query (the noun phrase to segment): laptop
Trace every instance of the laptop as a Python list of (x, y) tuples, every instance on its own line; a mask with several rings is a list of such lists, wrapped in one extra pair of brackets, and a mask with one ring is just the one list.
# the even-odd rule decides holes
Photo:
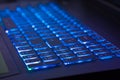
[[(33, 0), (19, 1), (21, 0), (14, 1), (10, 0), (6, 1), (1, 0), (0, 11), (0, 80), (33, 80), (64, 79), (80, 79), (81, 75), (90, 74), (98, 72), (101, 72), (115, 70), (119, 70), (120, 68), (120, 50), (117, 46), (107, 39), (105, 39), (109, 37), (104, 37), (104, 35), (101, 35), (91, 27), (84, 23), (78, 18), (74, 16), (68, 11), (66, 9), (67, 7), (71, 8), (69, 6), (65, 7), (70, 2), (74, 2), (78, 0), (72, 1), (73, 0), (68, 1), (52, 0)], [(75, 76), (76, 77), (71, 77), (71, 76)]]

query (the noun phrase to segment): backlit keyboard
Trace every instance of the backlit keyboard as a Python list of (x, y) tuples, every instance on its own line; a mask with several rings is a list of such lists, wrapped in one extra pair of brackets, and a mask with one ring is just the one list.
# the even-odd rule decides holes
[(57, 4), (53, 3), (48, 3), (50, 4), (40, 4), (36, 6), (31, 6), (29, 5), (25, 7), (22, 7), (18, 6), (15, 10), (5, 9), (4, 11), (0, 11), (1, 19), (2, 20), (4, 24), (3, 28), (9, 39), (16, 49), (18, 53), (25, 65), (28, 70), (33, 70), (49, 68), (63, 66), (61, 65), (68, 66), (74, 64), (76, 64), (83, 65), (79, 63), (83, 63), (87, 64), (89, 62), (93, 62), (99, 60), (106, 60), (111, 59), (116, 57), (120, 57), (120, 49), (118, 48), (110, 42), (98, 34), (94, 31), (82, 24), (79, 20), (74, 17), (70, 15), (64, 10), (60, 8)]

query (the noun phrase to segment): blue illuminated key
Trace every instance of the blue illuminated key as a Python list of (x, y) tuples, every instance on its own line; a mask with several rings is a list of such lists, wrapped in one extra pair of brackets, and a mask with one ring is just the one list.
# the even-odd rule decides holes
[(46, 40), (46, 43), (49, 44), (47, 45), (52, 47), (55, 46), (62, 44), (61, 43), (59, 39), (57, 38), (50, 38)]
[(72, 58), (64, 58), (63, 61), (64, 65), (69, 65), (78, 63), (78, 58), (74, 57), (70, 57)]
[(85, 44), (90, 42), (94, 40), (95, 39), (93, 39), (89, 36), (82, 36), (78, 38), (81, 43)]
[(33, 50), (29, 50), (31, 51), (19, 52), (21, 56), (33, 55), (37, 53)]
[(29, 40), (29, 43), (33, 46), (40, 44), (44, 43), (42, 42), (44, 41), (40, 38), (34, 38), (36, 39)]
[(70, 44), (75, 43), (78, 41), (74, 38), (68, 38), (70, 39), (65, 39), (61, 40), (66, 44)]
[(109, 59), (113, 58), (113, 55), (109, 54), (110, 53), (106, 53), (104, 54), (100, 54), (99, 53), (98, 58), (104, 60), (105, 59)]

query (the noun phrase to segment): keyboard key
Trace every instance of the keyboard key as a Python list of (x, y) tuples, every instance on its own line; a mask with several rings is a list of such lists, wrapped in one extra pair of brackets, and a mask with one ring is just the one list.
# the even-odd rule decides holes
[(13, 43), (13, 45), (17, 46), (15, 47), (22, 46), (27, 46), (30, 45), (26, 42), (28, 41), (20, 42), (16, 42), (12, 41)]
[(73, 38), (68, 38), (70, 39), (65, 39), (62, 41), (66, 44), (75, 43), (77, 42), (77, 40)]
[(43, 43), (43, 40), (40, 38), (34, 38), (36, 39), (29, 40), (29, 43), (32, 45), (37, 45)]
[(87, 48), (83, 47), (78, 47), (80, 48), (76, 48), (70, 49), (75, 53), (83, 51), (88, 50)]
[(71, 50), (74, 49), (78, 48), (85, 47), (84, 45), (77, 42), (78, 43), (76, 43), (69, 45), (69, 47)]
[(40, 60), (36, 61), (37, 60), (26, 60), (25, 63), (27, 66), (31, 66), (32, 64), (32, 66), (38, 64), (42, 63), (41, 62)]
[(39, 38), (39, 35), (35, 34), (31, 34), (29, 35), (25, 35), (25, 37), (27, 40), (36, 39), (34, 38)]
[(33, 47), (33, 49), (36, 51), (40, 49), (42, 49), (48, 47), (46, 43), (42, 42), (42, 43), (34, 45), (29, 44)]
[(81, 55), (78, 56), (79, 62), (87, 62), (95, 60), (94, 59), (94, 55), (82, 55), (80, 56)]
[(8, 30), (12, 28), (16, 28), (16, 25), (15, 24), (11, 18), (7, 17), (8, 18), (3, 18), (2, 20), (5, 26)]
[[(25, 60), (25, 63), (28, 65), (33, 64), (37, 64), (34, 62), (38, 62), (39, 64), (40, 60), (39, 58), (34, 58), (36, 59), (29, 59)], [(23, 58), (23, 60), (24, 60), (24, 59)]]
[(114, 48), (110, 48), (110, 51), (114, 53), (115, 52), (120, 51), (120, 49), (117, 47), (112, 47)]
[(71, 51), (67, 49), (63, 49), (65, 50), (55, 51), (57, 53), (58, 57), (59, 55), (71, 53)]
[(80, 57), (84, 56), (88, 56), (92, 54), (93, 53), (88, 50), (83, 50), (85, 51), (79, 51), (75, 53), (77, 56), (82, 56)]
[(105, 49), (95, 49), (97, 50), (93, 50), (93, 53), (96, 55), (106, 53), (110, 52)]
[(22, 58), (25, 59), (37, 58), (38, 56), (36, 54), (32, 53), (31, 55), (21, 55)]
[(106, 59), (110, 59), (113, 58), (113, 55), (109, 53), (104, 53), (106, 54), (100, 54), (99, 53), (98, 58), (102, 60)]
[(47, 51), (45, 52), (41, 52), (37, 54), (42, 57), (55, 55), (55, 53)]
[(84, 44), (90, 42), (94, 40), (95, 39), (93, 39), (89, 36), (82, 36), (80, 37), (79, 38), (80, 42)]
[(69, 58), (63, 59), (64, 66), (65, 65), (69, 65), (73, 64), (78, 63), (78, 58), (74, 57), (73, 58)]
[(28, 46), (21, 46), (23, 47), (19, 47), (16, 49), (20, 52), (28, 51), (32, 50), (32, 47)]
[(50, 62), (55, 61), (59, 58), (58, 57), (54, 55), (55, 56), (51, 55), (47, 55), (49, 56), (41, 56), (41, 58), (43, 61), (44, 62)]
[(36, 51), (38, 54), (41, 53), (52, 52), (52, 50), (51, 49), (47, 47), (42, 47), (44, 48), (40, 48), (36, 49)]
[(43, 64), (39, 61), (35, 61), (37, 62), (34, 62), (30, 64), (26, 64), (29, 71), (30, 70), (38, 69), (40, 68), (36, 68), (42, 66)]
[(62, 59), (67, 59), (75, 57), (76, 56), (72, 53), (64, 53), (58, 56)]
[(50, 38), (46, 40), (46, 43), (49, 44), (47, 45), (52, 47), (55, 46), (62, 44), (61, 43), (59, 39), (57, 38)]
[(22, 56), (29, 55), (33, 55), (37, 53), (33, 50), (30, 51), (22, 52), (20, 52), (21, 57)]

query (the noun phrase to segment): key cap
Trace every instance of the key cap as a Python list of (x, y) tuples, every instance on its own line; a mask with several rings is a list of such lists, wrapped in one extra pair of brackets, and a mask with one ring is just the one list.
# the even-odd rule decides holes
[(65, 53), (67, 54), (64, 53), (58, 56), (62, 59), (67, 59), (75, 57), (76, 56), (72, 53)]
[(85, 51), (81, 51), (74, 53), (78, 56), (87, 56), (92, 54), (93, 53), (88, 50), (83, 50)]
[(21, 32), (17, 29), (19, 28), (13, 28), (6, 31), (8, 32), (5, 32), (9, 35), (16, 34), (20, 34)]
[(39, 61), (37, 61), (31, 64), (26, 64), (29, 71), (30, 70), (34, 70), (39, 69), (43, 69), (42, 65), (43, 67), (43, 64)]
[(36, 66), (34, 65), (39, 64), (40, 66), (41, 61), (39, 59), (38, 61), (34, 60), (28, 60), (24, 62), (26, 63), (25, 64), (30, 67), (31, 66)]
[(47, 48), (48, 47), (46, 43), (42, 42), (44, 43), (42, 43), (35, 45), (30, 45), (35, 49), (33, 50), (37, 50), (36, 51), (40, 49)]
[(22, 52), (20, 52), (21, 57), (22, 56), (27, 55), (33, 55), (37, 53), (33, 50), (30, 51)]
[(99, 43), (98, 42), (94, 40), (95, 41), (89, 42), (91, 43), (86, 43), (86, 46), (89, 46), (87, 47), (92, 46), (99, 46), (101, 44)]
[(15, 28), (17, 26), (15, 24), (11, 18), (7, 17), (8, 18), (4, 18), (2, 19), (5, 25), (5, 26), (8, 30), (12, 28)]
[(77, 42), (78, 43), (76, 43), (69, 45), (69, 47), (71, 50), (74, 49), (78, 48), (85, 47), (84, 45)]
[(90, 35), (95, 39), (97, 40), (95, 41), (101, 42), (105, 41), (105, 39), (99, 35), (95, 33), (95, 34)]
[(73, 30), (80, 31), (80, 28), (79, 27), (75, 27), (74, 29), (74, 25), (73, 27), (67, 28), (68, 29), (66, 30), (71, 32)]
[(30, 46), (25, 46), (23, 47), (19, 47), (17, 48), (18, 52), (21, 52), (33, 50), (32, 49)]
[(70, 38), (68, 39), (61, 40), (66, 44), (75, 43), (77, 42), (77, 40), (73, 38)]
[(91, 51), (92, 50), (104, 49), (104, 47), (100, 45), (95, 45), (97, 46), (90, 46), (88, 47)]
[(100, 54), (108, 52), (106, 49), (98, 49), (96, 50), (91, 51), (95, 54), (97, 54), (95, 55), (102, 53)]
[(32, 34), (30, 35), (35, 34), (37, 33), (33, 30), (29, 30), (28, 27), (26, 31), (22, 31), (22, 32), (25, 36), (26, 33), (27, 35), (30, 34), (28, 35)]
[(58, 57), (54, 55), (51, 55), (47, 56), (41, 56), (41, 58), (43, 61), (44, 62), (52, 62), (57, 60), (58, 58)]
[(25, 37), (27, 40), (36, 39), (34, 38), (39, 38), (39, 35), (35, 34), (30, 34), (32, 35), (25, 35)]
[(83, 43), (87, 43), (93, 41), (93, 39), (89, 36), (83, 36), (79, 37), (80, 42)]
[(89, 50), (87, 48), (83, 47), (78, 47), (80, 48), (76, 48), (70, 49), (75, 53), (76, 53), (80, 51), (81, 52), (82, 51)]
[(20, 34), (13, 34), (8, 36), (12, 39), (19, 39), (24, 38), (24, 36)]
[(58, 36), (60, 40), (66, 39), (73, 38), (70, 34), (66, 35), (67, 34)]
[(53, 47), (54, 51), (60, 51), (68, 49), (68, 47), (61, 45), (59, 46), (57, 46)]
[(113, 58), (113, 55), (109, 53), (104, 53), (106, 54), (100, 54), (99, 53), (98, 58), (102, 60), (106, 59), (110, 59)]
[(71, 51), (67, 49), (66, 50), (54, 51), (57, 53), (58, 57), (59, 55), (71, 53)]
[(30, 45), (26, 42), (28, 41), (20, 42), (16, 42), (12, 41), (13, 43), (13, 45), (17, 46), (15, 47), (20, 46), (25, 46)]
[(31, 59), (27, 58), (29, 59), (23, 59), (25, 63), (30, 64), (31, 64), (38, 61), (39, 63), (40, 59), (39, 58)]
[(114, 48), (110, 48), (110, 51), (114, 53), (115, 52), (119, 51), (120, 49), (117, 47), (112, 47)]
[[(21, 55), (21, 52), (20, 54), (23, 59), (27, 59), (37, 57), (39, 57), (35, 54), (37, 53), (31, 53), (31, 55)], [(29, 54), (30, 54), (30, 53), (29, 52)]]
[(54, 31), (59, 30), (63, 30), (65, 29), (59, 26), (58, 28), (57, 26), (53, 28), (50, 27), (50, 30)]
[(49, 66), (47, 67), (51, 67), (60, 66), (61, 65), (61, 61), (58, 59), (52, 59), (54, 60), (49, 60), (45, 62), (45, 65)]
[(27, 41), (23, 38), (19, 39), (15, 38), (16, 39), (11, 39), (12, 42), (17, 43), (21, 42), (25, 42)]
[(29, 43), (32, 45), (37, 45), (43, 43), (43, 40), (40, 38), (34, 38), (36, 39), (29, 40)]
[(58, 38), (50, 38), (46, 40), (46, 43), (49, 44), (47, 45), (52, 47), (55, 46), (62, 44), (61, 43)]
[(51, 52), (46, 52), (48, 51), (39, 53), (37, 54), (42, 57), (55, 55), (55, 53)]
[(51, 52), (53, 51), (49, 48), (47, 47), (39, 49), (36, 50), (38, 54), (40, 53)]
[(78, 58), (74, 57), (73, 58), (69, 58), (65, 59), (62, 60), (64, 64), (65, 65), (69, 65), (73, 64), (78, 63)]

